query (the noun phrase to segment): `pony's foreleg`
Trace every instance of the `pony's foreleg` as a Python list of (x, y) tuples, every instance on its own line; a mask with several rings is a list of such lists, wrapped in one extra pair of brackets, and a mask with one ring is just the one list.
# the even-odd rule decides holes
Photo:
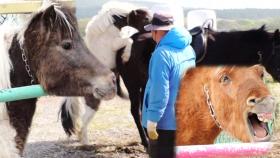
[(100, 102), (101, 101), (97, 99), (92, 96), (88, 96), (84, 97), (85, 101), (84, 99), (85, 112), (82, 117), (82, 125), (81, 129), (78, 134), (80, 142), (85, 145), (89, 144), (88, 136), (87, 131), (88, 126), (90, 122), (94, 116), (96, 112), (98, 109)]
[(129, 96), (131, 103), (131, 112), (137, 127), (139, 133), (141, 138), (142, 144), (144, 147), (148, 147), (148, 144), (147, 137), (141, 123), (141, 111), (140, 107), (141, 101), (140, 95), (141, 97), (140, 89), (133, 89), (129, 88), (128, 90), (129, 92)]
[(131, 50), (133, 42), (134, 41), (130, 38), (116, 38), (114, 41), (113, 48), (116, 53), (119, 49), (120, 49), (124, 47), (125, 47), (124, 51), (121, 57), (122, 58), (122, 62), (124, 63), (128, 62), (131, 55)]
[(11, 125), (15, 128), (16, 132), (16, 136), (14, 140), (16, 142), (16, 146), (19, 150), (21, 155), (23, 154), (24, 147), (26, 142), (29, 131), (32, 121), (33, 116), (35, 111), (36, 105), (36, 100), (38, 99), (26, 99), (28, 100), (24, 100), (13, 102), (9, 102), (11, 103), (7, 104), (7, 109), (10, 122)]
[(20, 152), (16, 147), (15, 136), (16, 138), (16, 130), (11, 126), (8, 115), (7, 111), (6, 106), (4, 103), (0, 103), (0, 146), (1, 150), (0, 154), (0, 158), (20, 158)]
[(92, 109), (88, 106), (85, 103), (85, 112), (83, 116), (82, 117), (82, 127), (78, 134), (80, 142), (85, 145), (88, 145), (89, 143), (87, 132), (87, 129), (90, 122), (94, 116), (96, 112), (96, 111)]

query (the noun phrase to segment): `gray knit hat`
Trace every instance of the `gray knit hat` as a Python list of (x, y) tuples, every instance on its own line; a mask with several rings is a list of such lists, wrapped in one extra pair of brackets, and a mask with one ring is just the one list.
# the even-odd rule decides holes
[(174, 19), (172, 15), (164, 13), (154, 13), (151, 23), (152, 24), (149, 24), (145, 26), (144, 25), (144, 29), (147, 31), (160, 30), (170, 30), (173, 26), (174, 28), (173, 21), (174, 23)]

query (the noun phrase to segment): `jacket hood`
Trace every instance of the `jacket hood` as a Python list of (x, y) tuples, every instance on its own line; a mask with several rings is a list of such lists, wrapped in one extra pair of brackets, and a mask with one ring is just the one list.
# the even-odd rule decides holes
[(185, 48), (190, 45), (190, 44), (192, 41), (192, 37), (188, 31), (185, 28), (181, 27), (175, 27), (168, 31), (168, 32), (160, 41), (158, 45), (159, 46), (167, 45), (171, 47), (178, 48), (176, 49), (181, 49)]

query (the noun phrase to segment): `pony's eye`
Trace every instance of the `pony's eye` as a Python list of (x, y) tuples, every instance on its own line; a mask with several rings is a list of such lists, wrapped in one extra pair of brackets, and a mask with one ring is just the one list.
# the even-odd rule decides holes
[(220, 82), (224, 84), (227, 84), (231, 82), (231, 80), (229, 76), (225, 75), (224, 75), (220, 78)]
[(66, 42), (62, 43), (62, 48), (66, 50), (68, 50), (72, 49), (72, 43), (70, 42)]

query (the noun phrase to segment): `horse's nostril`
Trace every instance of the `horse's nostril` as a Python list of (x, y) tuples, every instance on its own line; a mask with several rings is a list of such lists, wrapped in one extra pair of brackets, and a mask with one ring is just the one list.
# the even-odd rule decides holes
[(249, 102), (252, 103), (256, 103), (256, 99), (250, 99)]
[(258, 99), (254, 97), (249, 98), (247, 100), (247, 104), (250, 105), (254, 105), (258, 103)]

